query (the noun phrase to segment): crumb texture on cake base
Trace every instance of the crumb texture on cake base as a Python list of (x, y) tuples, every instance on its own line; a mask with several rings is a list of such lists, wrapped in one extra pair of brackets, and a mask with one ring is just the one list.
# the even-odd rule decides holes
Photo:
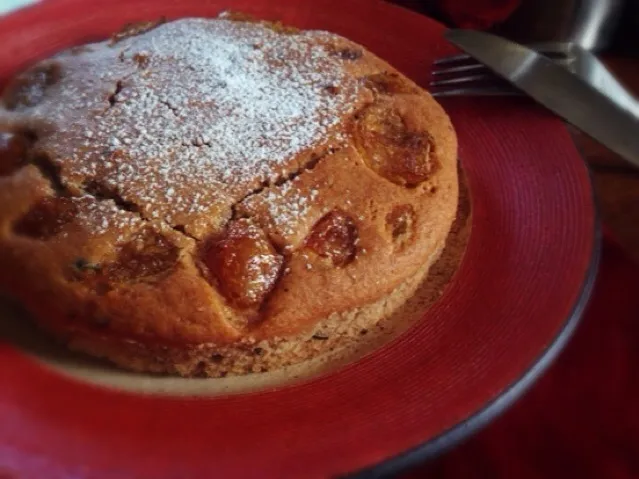
[[(199, 396), (212, 397), (246, 393), (290, 385), (324, 375), (366, 356), (401, 335), (410, 334), (411, 329), (426, 320), (427, 311), (448, 289), (462, 259), (470, 233), (470, 203), (462, 172), (460, 170), (460, 200), (457, 215), (439, 259), (429, 270), (427, 278), (421, 283), (413, 295), (390, 315), (365, 330), (360, 330), (358, 335), (345, 337), (347, 343), (343, 347), (323, 348), (316, 356), (287, 367), (273, 368), (268, 372), (249, 374), (225, 374), (223, 368), (218, 368), (219, 376), (212, 380), (211, 375), (198, 377), (173, 374), (148, 374), (146, 369), (136, 372), (81, 353), (75, 353), (57, 341), (52, 341), (50, 335), (35, 326), (22, 306), (15, 301), (0, 299), (0, 336), (60, 373), (99, 386), (136, 393), (178, 396)], [(316, 339), (319, 349), (325, 344), (325, 339)]]
[(150, 346), (132, 341), (98, 336), (94, 334), (74, 336), (68, 339), (67, 345), (70, 349), (108, 359), (120, 366), (142, 372), (165, 373), (197, 377), (220, 377), (251, 373), (262, 373), (296, 364), (309, 359), (350, 346), (370, 330), (381, 320), (387, 318), (411, 297), (426, 275), (428, 268), (422, 268), (414, 277), (407, 280), (388, 295), (370, 304), (345, 312), (334, 313), (318, 322), (314, 329), (304, 335), (235, 345), (223, 349), (215, 344), (201, 344), (191, 348), (164, 346)]
[(301, 361), (357, 337), (360, 322), (374, 325), (407, 298), (441, 252), (455, 215), (458, 199), (456, 135), (446, 114), (430, 95), (363, 47), (334, 34), (227, 16), (221, 19), (191, 19), (131, 26), (108, 41), (71, 48), (17, 75), (0, 96), (0, 288), (20, 299), (41, 325), (69, 345), (131, 369), (191, 375), (221, 375), (263, 370)]

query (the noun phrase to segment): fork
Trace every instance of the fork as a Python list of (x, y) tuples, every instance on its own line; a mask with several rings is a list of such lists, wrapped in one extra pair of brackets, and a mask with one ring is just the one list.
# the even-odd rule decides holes
[[(437, 97), (452, 96), (522, 95), (522, 93), (505, 80), (495, 75), (492, 71), (466, 54), (461, 54), (438, 59), (433, 63), (432, 78), (430, 85), (430, 93)], [(576, 44), (555, 42), (545, 42), (531, 45), (532, 48), (552, 59), (583, 79), (609, 97), (622, 108), (639, 118), (639, 103), (611, 73), (595, 55)]]
[[(433, 62), (432, 77), (430, 84), (430, 93), (434, 96), (480, 96), (503, 95), (522, 95), (522, 93), (505, 80), (495, 75), (488, 68), (474, 60), (469, 54), (459, 54), (438, 59)], [(530, 47), (568, 68), (574, 72), (571, 67), (574, 60), (569, 44), (556, 42), (530, 44)]]

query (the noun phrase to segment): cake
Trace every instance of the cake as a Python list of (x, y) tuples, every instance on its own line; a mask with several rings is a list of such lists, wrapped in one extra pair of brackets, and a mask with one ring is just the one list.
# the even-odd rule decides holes
[(213, 377), (266, 371), (314, 358), (360, 337), (410, 298), (442, 251), (456, 213), (458, 194), (456, 137), (448, 116), (428, 93), (363, 47), (333, 33), (303, 30), (229, 13), (215, 19), (192, 18), (129, 25), (105, 42), (74, 47), (36, 64), (10, 81), (0, 96), (0, 291), (19, 299), (40, 327), (70, 347), (135, 371)]

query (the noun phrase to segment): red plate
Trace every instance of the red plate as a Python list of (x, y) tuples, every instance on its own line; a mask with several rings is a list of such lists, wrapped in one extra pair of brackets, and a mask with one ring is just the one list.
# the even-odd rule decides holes
[[(589, 293), (598, 252), (598, 237), (589, 174), (561, 123), (525, 100), (468, 99), (445, 102), (458, 132), (473, 205), (472, 232), (466, 256), (445, 295), (414, 328), (387, 346), (340, 371), (300, 385), (244, 395), (193, 399), (142, 396), (89, 385), (55, 373), (5, 342), (0, 342), (0, 466), (22, 477), (161, 478), (204, 477), (325, 477), (364, 469), (386, 460), (373, 471), (379, 474), (398, 469), (441, 451), (494, 416), (523, 391), (557, 353), (573, 328)], [(310, 2), (237, 0), (231, 7), (303, 27), (328, 29), (357, 40), (422, 84), (427, 83), (431, 59), (449, 53), (440, 25), (424, 17), (378, 1), (323, 0)], [(127, 21), (160, 17), (212, 16), (228, 4), (210, 0), (112, 0), (104, 3), (79, 0), (51, 0), (0, 20), (0, 78), (5, 79), (24, 65), (64, 47), (105, 36)]]

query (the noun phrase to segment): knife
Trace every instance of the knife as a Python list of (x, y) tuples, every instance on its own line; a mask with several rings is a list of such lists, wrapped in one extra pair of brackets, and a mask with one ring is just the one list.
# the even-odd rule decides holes
[(602, 92), (598, 90), (562, 66), (529, 48), (491, 34), (468, 30), (448, 30), (445, 35), (448, 40), (528, 95), (539, 103), (639, 168), (639, 118), (617, 105)]

